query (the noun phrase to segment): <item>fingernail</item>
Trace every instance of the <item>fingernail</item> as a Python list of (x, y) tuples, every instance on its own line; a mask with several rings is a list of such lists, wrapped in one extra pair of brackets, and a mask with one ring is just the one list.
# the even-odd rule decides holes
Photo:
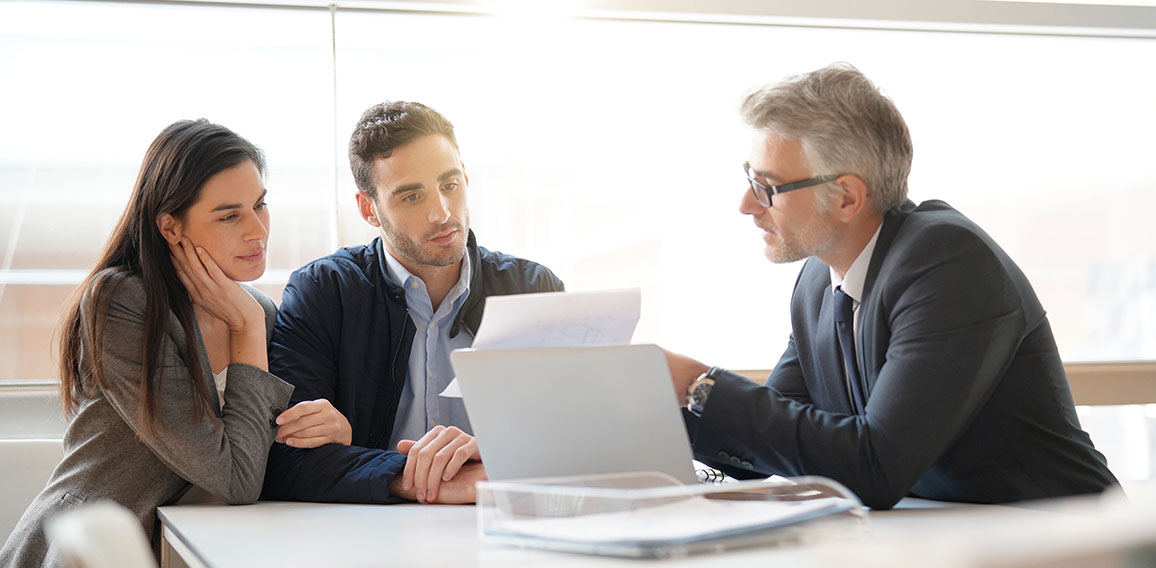
[(448, 473), (444, 473), (446, 474), (443, 474), (442, 479), (444, 481), (448, 481), (450, 480), (450, 476)]
[(425, 492), (420, 490), (417, 494), (417, 500), (420, 501), (424, 501), (425, 499)]
[(291, 439), (290, 439), (283, 442), (287, 445), (291, 447), (294, 447), (295, 445), (295, 441)]

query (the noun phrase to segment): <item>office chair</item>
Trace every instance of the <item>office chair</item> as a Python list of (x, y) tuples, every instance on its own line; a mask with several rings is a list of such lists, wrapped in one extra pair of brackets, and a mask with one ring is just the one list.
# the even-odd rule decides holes
[(45, 531), (51, 545), (68, 565), (77, 568), (156, 568), (156, 562), (138, 519), (124, 507), (109, 500), (86, 505), (53, 518), (46, 523)]

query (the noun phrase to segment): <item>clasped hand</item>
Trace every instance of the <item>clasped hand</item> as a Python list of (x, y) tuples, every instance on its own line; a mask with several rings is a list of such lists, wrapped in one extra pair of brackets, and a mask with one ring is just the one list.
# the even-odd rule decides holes
[(417, 441), (403, 440), (398, 443), (398, 451), (407, 455), (407, 463), (402, 473), (390, 483), (390, 492), (404, 498), (433, 503), (474, 503), (476, 495), (474, 484), (486, 478), (475, 438), (456, 427), (437, 425)]
[(348, 419), (325, 398), (309, 401), (303, 401), (283, 412), (277, 417), (276, 422), (279, 426), (275, 441), (296, 448), (314, 448), (331, 442), (349, 446), (352, 442), (352, 430)]

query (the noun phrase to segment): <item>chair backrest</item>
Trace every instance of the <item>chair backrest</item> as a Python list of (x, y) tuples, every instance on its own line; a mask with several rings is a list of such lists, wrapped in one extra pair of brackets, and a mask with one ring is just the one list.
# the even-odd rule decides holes
[(0, 483), (0, 542), (6, 540), (22, 514), (33, 499), (44, 487), (54, 469), (63, 457), (62, 439), (0, 439), (0, 464), (4, 464), (3, 483)]
[(76, 568), (155, 568), (156, 563), (140, 522), (129, 510), (111, 501), (99, 501), (81, 507), (53, 518), (46, 523), (45, 532), (51, 545), (68, 564)]

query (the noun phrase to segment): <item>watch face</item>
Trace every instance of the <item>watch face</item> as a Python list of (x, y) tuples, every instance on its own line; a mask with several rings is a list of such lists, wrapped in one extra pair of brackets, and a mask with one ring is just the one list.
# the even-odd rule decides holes
[(695, 386), (690, 395), (690, 398), (693, 405), (700, 406), (706, 402), (713, 384), (712, 382), (704, 381)]

